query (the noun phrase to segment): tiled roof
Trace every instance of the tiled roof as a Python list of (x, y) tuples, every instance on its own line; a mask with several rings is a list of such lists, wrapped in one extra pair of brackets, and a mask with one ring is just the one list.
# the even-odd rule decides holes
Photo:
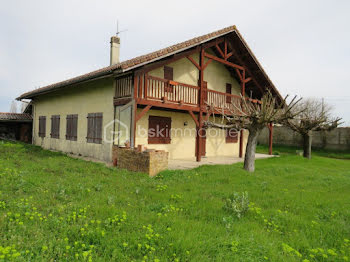
[(95, 71), (85, 74), (63, 81), (43, 87), (34, 90), (23, 94), (17, 98), (18, 100), (28, 98), (32, 98), (33, 96), (52, 91), (55, 89), (78, 83), (84, 81), (99, 77), (106, 76), (110, 74), (116, 70), (126, 71), (139, 66), (161, 59), (165, 57), (184, 50), (195, 46), (202, 43), (209, 41), (213, 39), (237, 30), (235, 26), (231, 26), (220, 30), (182, 42), (160, 50), (128, 60), (119, 63), (111, 66), (105, 67)]
[(32, 120), (32, 116), (30, 114), (24, 113), (14, 113), (0, 112), (0, 121), (8, 121), (6, 120), (13, 121), (30, 121)]

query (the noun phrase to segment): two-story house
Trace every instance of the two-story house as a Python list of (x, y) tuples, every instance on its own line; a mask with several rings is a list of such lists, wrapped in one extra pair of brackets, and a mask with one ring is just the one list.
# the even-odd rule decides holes
[[(231, 26), (218, 31), (189, 40), (127, 61), (119, 62), (119, 50), (120, 40), (117, 36), (111, 37), (111, 61), (110, 66), (70, 79), (31, 91), (21, 95), (18, 99), (31, 99), (33, 108), (33, 144), (40, 145), (45, 148), (87, 156), (111, 162), (112, 145), (124, 146), (129, 143), (132, 147), (142, 144), (148, 148), (167, 150), (171, 159), (194, 158), (200, 161), (202, 156), (242, 156), (248, 133), (244, 131), (237, 133), (224, 130), (203, 128), (204, 121), (210, 117), (210, 113), (217, 114), (231, 106), (231, 102), (242, 95), (257, 103), (267, 89), (280, 98), (280, 95), (235, 26)], [(208, 111), (208, 104), (215, 109), (213, 113)]]

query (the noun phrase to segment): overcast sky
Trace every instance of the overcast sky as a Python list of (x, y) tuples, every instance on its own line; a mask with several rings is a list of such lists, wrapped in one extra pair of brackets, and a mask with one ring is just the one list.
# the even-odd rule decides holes
[(335, 107), (335, 113), (340, 116), (350, 125), (350, 88), (348, 81), (350, 66), (350, 1), (279, 1), (275, 0), (209, 1), (180, 0), (172, 1), (137, 1), (129, 0), (117, 1), (63, 0), (58, 1), (14, 0), (1, 2), (0, 10), (0, 111), (9, 111), (11, 102), (16, 97), (24, 92), (100, 68), (109, 65), (109, 37), (115, 33), (118, 19), (121, 28), (129, 30), (121, 34), (121, 61), (153, 51), (181, 41), (235, 24), (282, 95), (295, 94), (305, 97), (323, 98)]

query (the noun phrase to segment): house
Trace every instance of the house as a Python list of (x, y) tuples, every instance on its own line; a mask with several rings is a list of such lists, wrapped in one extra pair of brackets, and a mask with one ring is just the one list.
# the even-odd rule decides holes
[(244, 130), (239, 133), (215, 129), (203, 129), (203, 122), (210, 116), (207, 105), (212, 105), (215, 109), (215, 113), (219, 113), (242, 95), (257, 103), (267, 89), (280, 98), (280, 95), (235, 26), (231, 26), (145, 55), (121, 62), (119, 60), (120, 39), (116, 36), (111, 37), (110, 66), (22, 94), (17, 100), (31, 99), (33, 114), (33, 143), (47, 149), (51, 149), (95, 158), (107, 161), (112, 161), (112, 147), (137, 146), (142, 145), (148, 148), (168, 151), (170, 159), (194, 158), (199, 162), (203, 156), (243, 156), (248, 133)]

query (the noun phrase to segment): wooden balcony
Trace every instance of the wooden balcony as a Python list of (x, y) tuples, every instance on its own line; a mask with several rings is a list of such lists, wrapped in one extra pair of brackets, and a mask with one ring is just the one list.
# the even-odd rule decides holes
[[(184, 110), (199, 111), (200, 105), (199, 97), (200, 87), (174, 81), (152, 76), (146, 76), (137, 79), (135, 93), (132, 92), (132, 82), (130, 78), (122, 80), (117, 83), (116, 88), (115, 100), (121, 100), (129, 97), (136, 96), (137, 104), (149, 105)], [(235, 109), (233, 105), (235, 102), (239, 103), (241, 99), (239, 95), (229, 94), (209, 89), (203, 89), (203, 106), (209, 105), (217, 111), (228, 110), (232, 112)], [(258, 104), (259, 100), (250, 100)]]

